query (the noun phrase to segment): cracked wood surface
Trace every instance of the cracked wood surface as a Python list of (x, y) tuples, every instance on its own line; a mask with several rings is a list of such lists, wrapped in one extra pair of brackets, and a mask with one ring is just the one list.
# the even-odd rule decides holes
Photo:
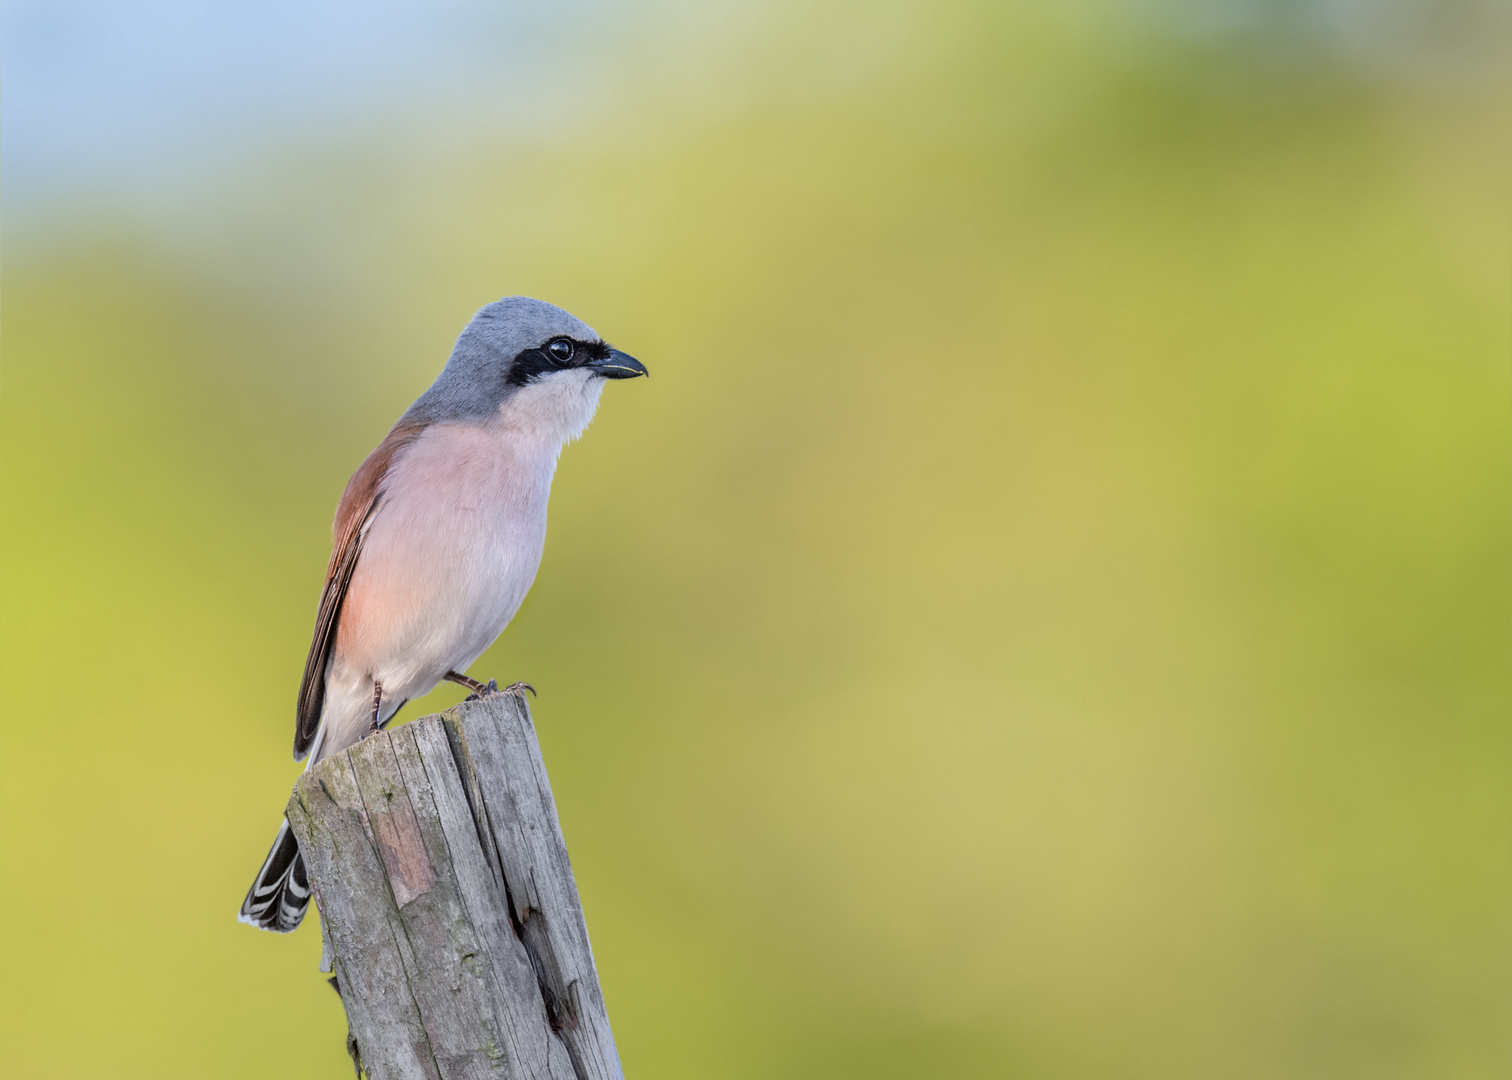
[(529, 711), (519, 696), (499, 693), (373, 736), (308, 771), (295, 787), (286, 813), (305, 859), (326, 939), (326, 959), (335, 975), (364, 1070), (372, 1080), (447, 1080), (488, 1077), (500, 1080), (623, 1080), (590, 949), (586, 926)]

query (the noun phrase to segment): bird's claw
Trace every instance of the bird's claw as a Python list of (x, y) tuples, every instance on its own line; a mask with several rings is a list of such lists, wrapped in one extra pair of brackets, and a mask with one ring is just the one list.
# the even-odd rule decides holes
[(467, 696), (463, 701), (474, 701), (489, 697), (500, 691), (496, 681), (491, 679), (487, 684)]
[(528, 690), (532, 696), (538, 696), (535, 688), (526, 682), (516, 682), (501, 689), (495, 680), (490, 680), (483, 688), (468, 695), (464, 700), (469, 702), (487, 698), (499, 693), (508, 693), (519, 694)]

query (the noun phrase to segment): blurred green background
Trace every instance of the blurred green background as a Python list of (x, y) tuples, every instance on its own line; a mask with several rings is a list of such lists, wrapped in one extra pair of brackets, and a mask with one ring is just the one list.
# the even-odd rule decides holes
[[(324, 90), (297, 82), (260, 126), (257, 93), (225, 105), (213, 69), (148, 80), (219, 34), (252, 33), (247, 72), (302, 33), (292, 8), (226, 7), (200, 38), (121, 61), (145, 116), (210, 102), (172, 133), (81, 128), (74, 149), (122, 146), (119, 159), (49, 157), (36, 132), (75, 131), (45, 109), (84, 74), (10, 94), (0, 420), (0, 724), (0, 1072), (12, 1077), (347, 1076), (339, 1002), (318, 974), (319, 931), (262, 935), (233, 920), (299, 768), (289, 757), (293, 704), (327, 554), (330, 516), (348, 474), (437, 371), (473, 309), (511, 292), (559, 302), (651, 366), (651, 381), (609, 386), (594, 427), (562, 458), (542, 573), (521, 614), (472, 673), (537, 685), (537, 718), (627, 1074), (633, 1077), (1396, 1078), (1503, 1077), (1512, 1033), (1512, 792), (1509, 788), (1512, 258), (1506, 8), (1499, 4), (961, 3), (519, 6), (460, 35), (516, 81), (456, 80), (398, 65), (395, 85), (340, 79), (350, 101), (299, 126)], [(65, 37), (15, 33), (10, 78), (57, 63)], [(415, 717), (461, 697), (448, 687), (405, 711)]]

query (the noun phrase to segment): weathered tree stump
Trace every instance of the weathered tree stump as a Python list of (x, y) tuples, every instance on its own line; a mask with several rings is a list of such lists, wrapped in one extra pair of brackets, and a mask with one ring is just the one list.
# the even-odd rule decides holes
[(296, 785), (286, 812), (305, 860), (326, 939), (326, 957), (347, 1013), (354, 1059), (372, 1080), (445, 1080), (487, 1077), (494, 1080), (620, 1080), (622, 1075), (555, 806), (528, 709), (518, 695), (500, 693), (379, 733), (308, 771)]

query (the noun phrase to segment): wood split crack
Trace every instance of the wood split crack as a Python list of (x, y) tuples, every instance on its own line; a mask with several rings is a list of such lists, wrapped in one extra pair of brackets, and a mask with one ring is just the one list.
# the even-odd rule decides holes
[[(524, 948), (539, 988), (549, 1028), (568, 1054), (576, 1080), (589, 1080), (589, 1074), (574, 1040), (567, 1037), (579, 1028), (580, 1015), (569, 989), (566, 1001), (556, 990), (552, 983), (560, 983), (560, 976), (552, 979), (552, 969), (560, 968), (552, 953), (545, 915), (536, 908), (517, 906), (500, 853), (505, 850), (497, 841), (492, 818), (485, 803), (482, 808), (482, 827), (486, 829), (494, 845), (495, 858), (499, 858), (499, 876), (504, 888), (506, 907), (512, 929)], [(534, 875), (532, 869), (529, 873), (534, 884)]]

